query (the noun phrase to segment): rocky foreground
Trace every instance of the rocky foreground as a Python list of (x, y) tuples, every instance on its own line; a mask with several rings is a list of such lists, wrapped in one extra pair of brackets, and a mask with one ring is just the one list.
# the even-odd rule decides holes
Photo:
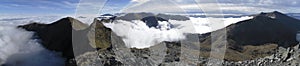
[[(81, 23), (77, 20), (70, 17), (65, 18), (51, 24), (39, 24), (35, 23), (26, 25), (18, 26), (27, 30), (36, 32), (36, 34), (42, 41), (41, 43), (48, 49), (64, 53), (61, 55), (67, 59), (66, 66), (77, 66), (75, 65), (84, 66), (126, 66), (130, 65), (135, 66), (185, 66), (189, 65), (194, 66), (219, 65), (233, 65), (242, 66), (246, 65), (255, 66), (299, 66), (300, 53), (299, 44), (296, 37), (297, 33), (300, 29), (298, 26), (300, 21), (275, 11), (271, 13), (262, 13), (249, 20), (242, 21), (235, 24), (230, 25), (223, 29), (218, 30), (211, 33), (201, 34), (187, 34), (187, 39), (176, 42), (163, 42), (152, 47), (143, 49), (127, 48), (122, 40), (122, 38), (116, 35), (111, 29), (107, 28), (103, 25), (103, 22), (113, 22), (110, 20), (101, 20), (95, 19), (91, 26), (87, 26)], [(227, 49), (223, 58), (218, 58), (210, 57), (211, 47), (211, 43), (217, 43), (216, 47), (223, 47)], [(220, 37), (214, 41), (210, 40), (212, 36), (210, 35), (214, 33)], [(227, 38), (227, 45), (222, 44), (222, 40), (220, 38)], [(217, 33), (222, 30), (226, 30), (227, 34), (219, 34)], [(125, 19), (123, 17), (115, 19)], [(71, 39), (78, 37), (80, 39)], [(196, 40), (192, 38), (199, 38)]]

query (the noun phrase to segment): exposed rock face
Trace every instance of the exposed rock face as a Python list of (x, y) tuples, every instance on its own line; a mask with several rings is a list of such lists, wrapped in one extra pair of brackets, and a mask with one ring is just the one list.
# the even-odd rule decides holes
[(181, 51), (181, 47), (180, 49), (181, 45), (180, 42), (166, 42), (166, 47), (168, 48), (166, 52), (166, 55), (164, 59), (164, 62), (179, 62), (180, 61), (180, 57), (181, 53), (180, 55)]
[(108, 23), (106, 22), (110, 22), (110, 20), (102, 20), (94, 19), (94, 21), (88, 29), (86, 29), (88, 32), (87, 37), (88, 35), (89, 43), (93, 48), (102, 49), (104, 50), (111, 47), (111, 36), (112, 30), (108, 28), (103, 25), (103, 22)]

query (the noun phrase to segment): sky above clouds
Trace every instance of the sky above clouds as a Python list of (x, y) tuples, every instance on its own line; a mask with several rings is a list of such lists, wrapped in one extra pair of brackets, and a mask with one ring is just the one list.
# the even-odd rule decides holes
[(74, 13), (76, 6), (78, 2), (79, 1), (73, 0), (1, 0), (0, 3), (0, 15), (1, 13), (4, 14), (45, 14), (67, 14)]
[[(185, 12), (200, 12), (204, 11), (201, 9), (207, 9), (213, 12), (219, 10), (215, 8), (218, 8), (224, 12), (225, 13), (231, 13), (250, 14), (262, 12), (278, 11), (288, 13), (299, 13), (300, 9), (300, 0), (162, 0), (131, 0), (137, 3), (127, 9), (123, 10), (129, 12), (134, 12), (139, 10), (142, 11), (146, 11), (157, 12), (155, 11), (162, 12), (166, 12), (171, 11), (176, 12), (176, 10), (180, 12), (184, 11)], [(161, 6), (166, 6), (164, 7), (159, 7)], [(216, 7), (216, 5), (218, 6), (220, 7)]]
[[(278, 11), (288, 13), (299, 13), (300, 9), (300, 0), (217, 0), (217, 2), (212, 2), (212, 0), (0, 0), (0, 14), (41, 14), (45, 15), (52, 14), (73, 14), (77, 13), (84, 14), (88, 13), (91, 14), (116, 13), (121, 12), (173, 12), (171, 13), (186, 12), (190, 13), (199, 12), (203, 12), (202, 8), (203, 9), (207, 9), (212, 12), (221, 9), (223, 13), (252, 14), (263, 12)], [(217, 9), (209, 9), (211, 8), (219, 8)]]

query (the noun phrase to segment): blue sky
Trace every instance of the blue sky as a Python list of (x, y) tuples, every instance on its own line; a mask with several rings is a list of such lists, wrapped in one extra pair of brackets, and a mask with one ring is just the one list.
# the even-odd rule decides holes
[(79, 1), (75, 0), (1, 0), (0, 3), (0, 13), (9, 14), (67, 14), (74, 13), (76, 6)]
[[(299, 13), (300, 11), (300, 0), (218, 0), (218, 3), (213, 2), (209, 2), (212, 0), (80, 0), (27, 0), (0, 0), (0, 14), (38, 14), (42, 15), (57, 14), (67, 14), (82, 13), (79, 11), (83, 11), (89, 13), (94, 13), (98, 12), (103, 13), (129, 12), (149, 11), (150, 12), (201, 12), (201, 8), (199, 8), (199, 4), (204, 9), (209, 9), (211, 5), (216, 5), (216, 4), (220, 6), (220, 9), (222, 9), (224, 13), (231, 13), (252, 14), (262, 12), (274, 11), (278, 11), (288, 13)], [(103, 4), (106, 3), (104, 8), (100, 11), (101, 7), (105, 5)], [(80, 5), (78, 9), (77, 5), (81, 3), (85, 5)], [(212, 8), (210, 11), (214, 11)]]

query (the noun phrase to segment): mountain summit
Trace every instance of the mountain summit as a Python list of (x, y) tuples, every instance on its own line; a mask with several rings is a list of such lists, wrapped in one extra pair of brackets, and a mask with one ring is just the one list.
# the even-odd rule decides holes
[(277, 11), (273, 11), (275, 12), (266, 13), (262, 13), (257, 16), (265, 16), (273, 19), (277, 21), (278, 22), (282, 23), (292, 28), (298, 30), (296, 31), (300, 31), (300, 22), (299, 24), (300, 20), (297, 19), (284, 14)]

